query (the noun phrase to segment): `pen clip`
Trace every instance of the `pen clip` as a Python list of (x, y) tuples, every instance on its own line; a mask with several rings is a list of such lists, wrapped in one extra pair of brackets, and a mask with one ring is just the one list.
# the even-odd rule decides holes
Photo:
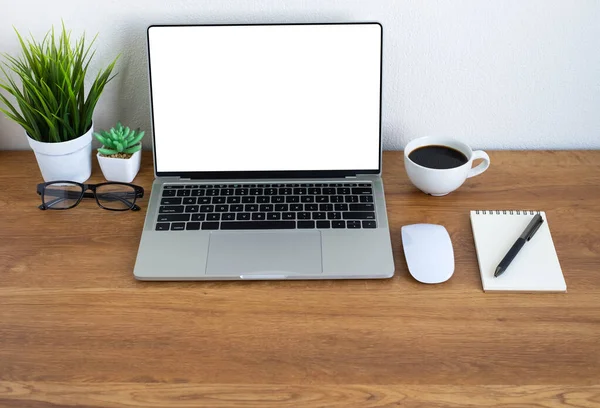
[(532, 238), (539, 228), (540, 228), (544, 221), (542, 217), (538, 214), (537, 213), (536, 217), (539, 217), (539, 221), (538, 221), (533, 225), (532, 225), (530, 230), (525, 238), (528, 241)]

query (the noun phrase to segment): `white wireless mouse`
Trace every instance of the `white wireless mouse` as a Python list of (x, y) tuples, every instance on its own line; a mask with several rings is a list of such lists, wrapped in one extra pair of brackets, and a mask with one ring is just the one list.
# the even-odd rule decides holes
[(409, 271), (416, 280), (423, 283), (432, 284), (444, 282), (450, 278), (454, 271), (454, 253), (450, 237), (445, 227), (433, 224), (414, 224), (403, 226), (401, 230), (404, 251)]

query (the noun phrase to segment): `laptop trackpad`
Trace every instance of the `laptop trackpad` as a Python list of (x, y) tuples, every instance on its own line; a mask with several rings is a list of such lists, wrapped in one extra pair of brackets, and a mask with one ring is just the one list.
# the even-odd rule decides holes
[(257, 278), (284, 278), (290, 275), (317, 275), (322, 273), (321, 240), (321, 232), (313, 230), (295, 230), (293, 231), (248, 231), (240, 232), (218, 231), (211, 233), (206, 271), (206, 275), (231, 276), (239, 276), (252, 279), (253, 275)]

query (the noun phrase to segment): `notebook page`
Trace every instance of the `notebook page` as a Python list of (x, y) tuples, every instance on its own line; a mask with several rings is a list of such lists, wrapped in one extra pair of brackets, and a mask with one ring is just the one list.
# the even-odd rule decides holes
[(566, 285), (551, 235), (549, 226), (544, 212), (539, 213), (545, 221), (531, 240), (526, 243), (503, 274), (494, 278), (494, 271), (500, 262), (530, 222), (536, 212), (530, 211), (471, 211), (470, 215), (482, 282), (484, 291), (538, 291), (561, 292), (566, 291)]

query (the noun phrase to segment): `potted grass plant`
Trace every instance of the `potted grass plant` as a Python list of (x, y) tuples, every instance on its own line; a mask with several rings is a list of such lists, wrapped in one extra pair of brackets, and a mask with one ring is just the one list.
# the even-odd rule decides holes
[(8, 93), (17, 102), (13, 102), (0, 92), (0, 101), (6, 106), (0, 110), (24, 129), (29, 143), (35, 154), (40, 170), (45, 181), (68, 180), (83, 182), (91, 176), (91, 148), (93, 128), (93, 112), (106, 84), (113, 78), (112, 72), (115, 66), (118, 56), (92, 79), (86, 93), (90, 63), (94, 54), (92, 50), (96, 37), (86, 46), (85, 34), (73, 42), (63, 23), (60, 32), (55, 34), (54, 26), (39, 43), (33, 37), (26, 41), (15, 28), (21, 49), (21, 56), (15, 57), (3, 53), (4, 61), (0, 68), (5, 77), (4, 81), (0, 80), (0, 88)]
[(118, 122), (116, 126), (110, 129), (98, 133), (94, 133), (94, 137), (103, 145), (98, 150), (97, 156), (101, 169), (106, 180), (130, 183), (133, 180), (139, 171), (141, 160), (141, 141), (144, 135), (144, 131), (130, 129)]

